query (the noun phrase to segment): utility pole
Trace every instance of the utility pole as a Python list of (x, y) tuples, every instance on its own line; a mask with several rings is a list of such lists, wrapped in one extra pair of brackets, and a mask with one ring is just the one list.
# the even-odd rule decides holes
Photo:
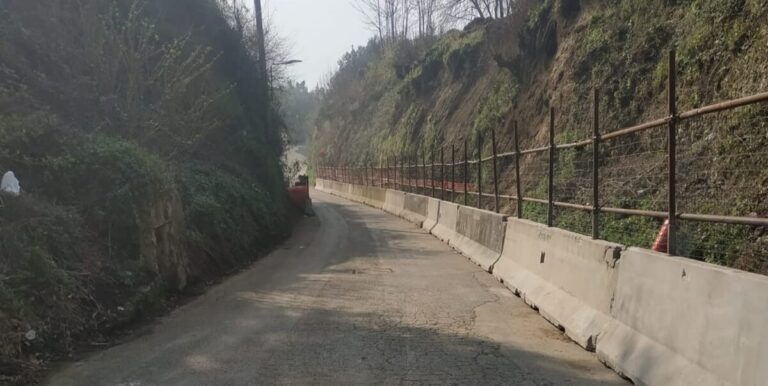
[(270, 129), (272, 125), (271, 113), (270, 86), (269, 84), (266, 53), (266, 47), (263, 22), (263, 15), (262, 11), (261, 0), (254, 0), (256, 21), (257, 26), (258, 64), (263, 81), (262, 88), (262, 95), (264, 103), (266, 103), (266, 108), (265, 112), (266, 116), (266, 124), (268, 129)]

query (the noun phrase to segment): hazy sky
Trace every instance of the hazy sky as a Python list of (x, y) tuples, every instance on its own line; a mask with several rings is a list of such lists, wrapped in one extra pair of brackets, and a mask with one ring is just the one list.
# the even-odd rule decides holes
[[(270, 22), (277, 27), (280, 34), (289, 41), (291, 49), (291, 59), (301, 59), (303, 63), (292, 65), (289, 73), (297, 80), (306, 81), (309, 88), (313, 88), (324, 75), (336, 69), (338, 59), (353, 46), (365, 45), (372, 34), (362, 22), (360, 16), (352, 5), (355, 0), (266, 0), (266, 5), (269, 11)], [(253, 0), (245, 0), (251, 7)]]

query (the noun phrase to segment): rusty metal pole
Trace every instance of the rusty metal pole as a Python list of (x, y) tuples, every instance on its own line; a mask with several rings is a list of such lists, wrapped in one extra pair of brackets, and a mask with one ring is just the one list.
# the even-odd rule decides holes
[(430, 177), (431, 189), (431, 197), (435, 199), (435, 181), (434, 177), (435, 165), (435, 155), (436, 149), (434, 145), (433, 144), (431, 155)]
[(515, 155), (516, 183), (517, 205), (517, 217), (521, 219), (523, 216), (523, 199), (522, 186), (520, 176), (520, 165), (522, 157), (520, 153), (519, 139), (518, 130), (518, 123), (516, 119), (514, 122), (514, 137)]
[(418, 149), (415, 152), (415, 155), (411, 159), (411, 167), (409, 175), (411, 178), (411, 191), (412, 193), (418, 190), (417, 188), (418, 186)]
[(456, 153), (454, 144), (452, 144), (451, 147), (451, 155), (452, 159), (451, 170), (451, 202), (455, 202), (455, 164), (456, 166), (455, 153)]
[(464, 205), (468, 207), (468, 150), (468, 142), (466, 138), (464, 141), (464, 176), (463, 180), (464, 184)]
[(440, 178), (441, 200), (445, 200), (445, 191), (446, 187), (445, 180), (445, 174), (444, 153), (444, 146), (441, 146), (440, 153)]
[(478, 170), (477, 175), (478, 187), (478, 191), (477, 208), (482, 209), (482, 200), (483, 196), (482, 185), (482, 145), (483, 139), (481, 134), (478, 134), (477, 142), (478, 150), (478, 160), (477, 164)]
[(555, 131), (554, 122), (555, 116), (554, 107), (550, 107), (549, 141), (549, 162), (548, 185), (548, 206), (547, 225), (551, 228), (554, 224), (554, 176), (555, 164), (554, 166), (555, 158), (555, 144), (554, 135)]
[(669, 220), (668, 233), (668, 254), (673, 256), (676, 252), (677, 218), (676, 199), (676, 156), (677, 124), (678, 116), (676, 102), (676, 54), (675, 50), (671, 50), (669, 56), (669, 77), (668, 94), (669, 114), (671, 118), (668, 125), (668, 211)]
[(408, 171), (409, 183), (409, 192), (413, 192), (414, 182), (414, 168), (413, 166), (415, 162), (414, 161), (414, 157), (410, 157), (409, 160), (409, 167)]
[(426, 145), (422, 150), (422, 185), (423, 195), (427, 195), (427, 182), (426, 176), (427, 178), (426, 155), (427, 150)]
[(409, 155), (407, 158), (407, 165), (405, 170), (406, 172), (407, 184), (405, 187), (405, 191), (410, 191), (411, 187), (411, 171), (412, 159)]
[(497, 159), (497, 153), (496, 142), (495, 129), (491, 130), (492, 148), (493, 160), (492, 158), (493, 166), (493, 170), (494, 192), (494, 209), (496, 213), (500, 213), (499, 200), (498, 178)]
[(599, 170), (600, 134), (599, 105), (599, 91), (596, 87), (594, 91), (593, 112), (593, 195), (592, 200), (593, 204), (592, 217), (592, 238), (597, 240), (600, 236), (599, 222), (600, 214), (599, 187)]

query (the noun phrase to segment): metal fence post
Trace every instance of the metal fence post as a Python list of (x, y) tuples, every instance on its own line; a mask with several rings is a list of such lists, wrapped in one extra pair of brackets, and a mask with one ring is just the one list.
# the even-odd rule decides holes
[(435, 155), (436, 149), (434, 145), (432, 146), (431, 159), (430, 173), (431, 193), (431, 197), (435, 199), (435, 181), (434, 177), (435, 165)]
[(594, 91), (593, 112), (593, 195), (592, 200), (593, 204), (592, 217), (592, 235), (593, 239), (598, 239), (600, 235), (599, 223), (600, 213), (599, 186), (599, 167), (600, 135), (599, 106), (599, 91), (596, 87)]
[(554, 180), (555, 144), (554, 135), (555, 131), (554, 124), (554, 115), (555, 117), (554, 107), (550, 107), (549, 143), (549, 162), (548, 185), (548, 206), (547, 225), (551, 228), (554, 224)]
[(441, 200), (445, 200), (445, 190), (446, 186), (445, 181), (445, 175), (444, 154), (444, 146), (441, 146), (440, 151), (440, 178)]
[(413, 174), (414, 170), (413, 165), (413, 156), (412, 154), (409, 158), (408, 167), (408, 177), (409, 181), (408, 186), (408, 190), (409, 192), (413, 192)]
[(493, 159), (492, 157), (493, 167), (494, 194), (494, 209), (496, 213), (500, 213), (499, 202), (498, 177), (497, 162), (497, 153), (496, 142), (495, 129), (491, 130), (492, 147), (492, 151)]
[(477, 164), (478, 170), (477, 174), (478, 186), (478, 191), (477, 208), (482, 209), (482, 200), (483, 196), (482, 187), (482, 145), (483, 139), (481, 134), (478, 134), (477, 142), (478, 148), (478, 159)]
[(426, 153), (427, 147), (425, 146), (422, 150), (422, 186), (423, 194), (427, 194), (426, 174), (427, 170), (426, 165)]
[(669, 208), (668, 217), (669, 222), (668, 227), (668, 254), (673, 256), (676, 252), (677, 215), (676, 204), (676, 153), (677, 121), (678, 117), (676, 103), (676, 54), (675, 50), (671, 50), (669, 56), (669, 77), (668, 94), (669, 114), (671, 118), (668, 125), (668, 190), (668, 210)]
[(468, 142), (466, 138), (464, 141), (464, 176), (463, 180), (464, 184), (464, 205), (468, 207), (468, 150)]
[(409, 192), (411, 191), (412, 183), (412, 158), (410, 155), (407, 157), (406, 176), (407, 180), (408, 180), (405, 191)]
[(516, 119), (514, 122), (514, 137), (515, 155), (516, 183), (517, 205), (517, 217), (522, 219), (523, 215), (523, 202), (522, 189), (520, 177), (520, 162), (522, 158), (520, 151), (518, 129), (518, 123)]
[(456, 163), (455, 156), (455, 146), (453, 143), (451, 146), (451, 155), (452, 159), (451, 168), (451, 202), (455, 202), (455, 194), (456, 196), (455, 189), (455, 167)]

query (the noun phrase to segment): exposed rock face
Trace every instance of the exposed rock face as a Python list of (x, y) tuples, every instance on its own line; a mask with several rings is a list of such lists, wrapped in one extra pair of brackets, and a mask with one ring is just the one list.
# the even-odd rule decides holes
[(162, 192), (145, 208), (138, 210), (137, 216), (140, 232), (140, 243), (141, 257), (144, 267), (158, 276), (169, 289), (182, 290), (188, 285), (191, 268), (183, 239), (184, 221), (183, 207), (178, 192), (174, 187)]

